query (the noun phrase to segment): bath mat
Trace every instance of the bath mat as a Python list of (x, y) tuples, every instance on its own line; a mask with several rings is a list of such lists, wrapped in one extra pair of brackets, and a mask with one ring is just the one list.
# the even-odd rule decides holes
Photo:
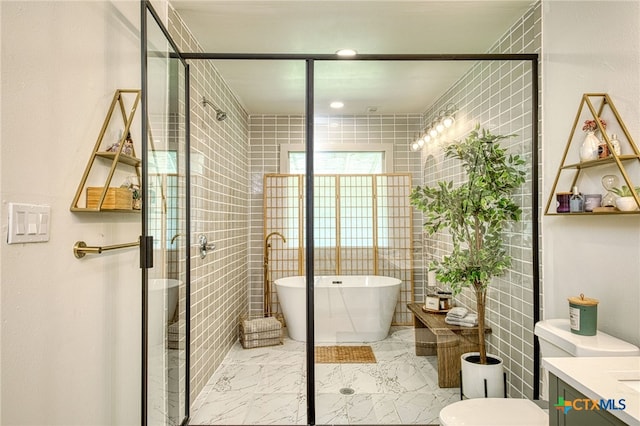
[(376, 359), (372, 349), (370, 346), (317, 346), (315, 349), (315, 359), (316, 363), (377, 363)]

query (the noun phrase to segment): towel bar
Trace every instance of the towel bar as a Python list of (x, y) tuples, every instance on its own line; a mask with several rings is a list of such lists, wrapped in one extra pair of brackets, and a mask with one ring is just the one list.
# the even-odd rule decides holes
[(74, 256), (79, 259), (84, 257), (87, 254), (100, 254), (105, 251), (127, 248), (137, 246), (139, 246), (139, 241), (129, 243), (119, 244), (107, 246), (87, 246), (84, 241), (77, 241), (73, 247)]

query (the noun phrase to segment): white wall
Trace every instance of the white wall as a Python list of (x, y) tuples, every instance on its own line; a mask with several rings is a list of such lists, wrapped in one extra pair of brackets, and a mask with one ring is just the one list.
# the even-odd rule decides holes
[(84, 240), (89, 244), (104, 245), (133, 241), (140, 233), (140, 216), (132, 214), (72, 214), (69, 207), (115, 89), (140, 87), (139, 44), (139, 1), (105, 2), (39, 2), (1, 1), (1, 112), (0, 181), (2, 241), (7, 231), (7, 202), (48, 203), (51, 207), (51, 239), (48, 243), (9, 245), (0, 243), (2, 325), (1, 330), (1, 423), (5, 425), (115, 425), (140, 424), (140, 273), (137, 250), (126, 250), (78, 260), (73, 257), (72, 246), (76, 240)]
[[(543, 170), (544, 192), (542, 201), (546, 203), (582, 94), (588, 92), (604, 92), (610, 95), (636, 143), (640, 143), (640, 60), (640, 3), (636, 1), (549, 1), (543, 2)], [(599, 299), (598, 321), (599, 329), (640, 346), (640, 215), (627, 216), (575, 217), (544, 216), (542, 222), (544, 309), (544, 318), (568, 317), (567, 297), (581, 294)]]

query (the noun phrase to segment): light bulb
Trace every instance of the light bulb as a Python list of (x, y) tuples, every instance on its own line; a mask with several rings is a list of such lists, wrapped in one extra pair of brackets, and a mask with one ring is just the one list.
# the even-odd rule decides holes
[(414, 142), (411, 147), (412, 151), (416, 152), (419, 148), (419, 146), (417, 142)]
[(429, 134), (425, 134), (423, 137), (423, 139), (425, 143), (429, 143), (430, 142), (432, 138)]
[(445, 127), (441, 122), (436, 125), (436, 130), (440, 133), (442, 133), (444, 131)]
[(353, 49), (341, 49), (337, 51), (336, 50), (336, 55), (343, 57), (353, 57), (357, 55), (357, 51)]
[(432, 138), (436, 138), (438, 135), (438, 130), (437, 132), (436, 128), (432, 128), (429, 130), (429, 134)]
[(451, 127), (453, 124), (455, 120), (453, 117), (454, 116), (447, 116), (443, 121), (443, 125), (447, 128)]
[(417, 140), (417, 143), (421, 149), (423, 147), (425, 143), (424, 139), (421, 138)]

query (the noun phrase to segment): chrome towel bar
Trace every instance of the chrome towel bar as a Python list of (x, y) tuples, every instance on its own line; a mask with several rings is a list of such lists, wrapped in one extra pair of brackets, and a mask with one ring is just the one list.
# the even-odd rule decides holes
[(100, 254), (105, 251), (115, 250), (120, 249), (138, 246), (141, 245), (139, 241), (129, 243), (119, 244), (107, 246), (87, 246), (84, 241), (77, 241), (73, 247), (74, 256), (79, 259), (84, 257), (87, 254)]

